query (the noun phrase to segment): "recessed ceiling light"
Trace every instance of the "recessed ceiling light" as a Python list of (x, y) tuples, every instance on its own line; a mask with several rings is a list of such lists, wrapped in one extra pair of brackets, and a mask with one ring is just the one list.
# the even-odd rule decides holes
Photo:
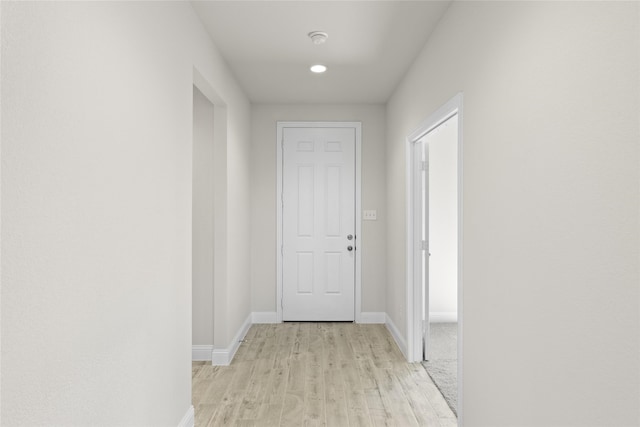
[(310, 70), (314, 73), (324, 73), (327, 69), (327, 67), (323, 65), (319, 64), (318, 64), (310, 67)]

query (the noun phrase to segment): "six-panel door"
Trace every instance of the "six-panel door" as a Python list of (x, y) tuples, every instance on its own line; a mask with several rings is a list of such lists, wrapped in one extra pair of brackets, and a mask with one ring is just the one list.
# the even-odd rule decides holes
[(283, 133), (283, 286), (283, 321), (353, 321), (355, 317), (355, 252), (356, 248), (355, 223), (355, 128), (284, 128)]

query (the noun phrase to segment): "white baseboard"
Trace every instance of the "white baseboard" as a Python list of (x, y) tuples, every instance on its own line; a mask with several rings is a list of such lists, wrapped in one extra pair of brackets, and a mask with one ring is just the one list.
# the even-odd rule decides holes
[(249, 315), (227, 348), (219, 349), (214, 348), (211, 355), (212, 365), (217, 366), (228, 366), (231, 362), (241, 343), (249, 329), (252, 323), (252, 316), (250, 313)]
[(367, 324), (384, 324), (386, 320), (386, 312), (360, 312), (360, 319), (358, 323)]
[(211, 361), (212, 357), (213, 345), (192, 345), (192, 361)]
[(406, 342), (400, 333), (398, 329), (390, 317), (386, 314), (386, 320), (385, 324), (387, 328), (390, 332), (400, 350), (407, 360), (407, 346)]
[[(358, 323), (367, 324), (384, 324), (386, 319), (386, 313), (382, 312), (362, 312), (359, 319)], [(252, 312), (252, 324), (270, 324), (279, 323), (277, 320), (277, 312)]]
[(429, 321), (432, 323), (457, 323), (457, 312), (429, 312)]
[(194, 411), (194, 407), (190, 405), (190, 407), (185, 414), (180, 422), (177, 427), (194, 427), (195, 423)]
[(278, 323), (277, 318), (277, 312), (252, 312), (252, 322), (255, 324), (269, 324)]

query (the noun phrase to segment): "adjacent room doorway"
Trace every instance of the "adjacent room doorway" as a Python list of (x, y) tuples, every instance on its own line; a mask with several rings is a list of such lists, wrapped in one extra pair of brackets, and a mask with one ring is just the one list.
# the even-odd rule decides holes
[[(423, 301), (422, 318), (424, 323), (423, 334), (423, 360), (442, 359), (443, 349), (434, 347), (445, 345), (441, 331), (457, 323), (458, 234), (457, 189), (457, 138), (458, 116), (455, 114), (430, 131), (415, 144), (422, 157), (421, 174), (421, 191), (422, 203), (420, 216), (423, 247), (421, 260), (422, 266), (422, 283)], [(447, 359), (455, 359), (455, 344), (452, 348), (453, 352)], [(452, 334), (455, 343), (455, 330)]]
[(449, 405), (453, 412), (457, 413), (457, 286), (458, 264), (457, 159), (457, 136), (458, 116), (455, 114), (427, 133), (417, 144), (416, 148), (422, 155), (421, 185), (422, 206), (421, 213), (423, 249), (422, 253), (423, 333), (423, 365)]
[(453, 411), (457, 413), (461, 425), (462, 392), (462, 173), (462, 94), (459, 94), (431, 115), (407, 138), (408, 160), (408, 271), (407, 291), (408, 301), (408, 359), (412, 362), (421, 362)]
[(192, 360), (211, 360), (211, 353), (214, 342), (214, 261), (215, 257), (214, 246), (214, 138), (215, 132), (214, 128), (215, 106), (194, 84), (193, 89), (193, 135), (192, 158)]
[(192, 202), (192, 307), (192, 361), (211, 361), (213, 357), (213, 350), (215, 346), (227, 345), (224, 332), (226, 307), (226, 300), (217, 296), (225, 294), (226, 281), (226, 177), (227, 109), (225, 101), (218, 94), (198, 70), (193, 68), (193, 101), (192, 180), (191, 196)]
[(279, 320), (288, 321), (356, 321), (359, 303), (359, 264), (358, 247), (360, 243), (359, 222), (359, 155), (360, 123), (287, 123), (278, 123), (278, 198), (279, 202), (278, 223)]

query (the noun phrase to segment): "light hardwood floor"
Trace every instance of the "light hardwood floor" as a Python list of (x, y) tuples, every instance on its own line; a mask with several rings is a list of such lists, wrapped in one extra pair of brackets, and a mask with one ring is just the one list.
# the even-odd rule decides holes
[(196, 427), (219, 426), (420, 426), (456, 427), (456, 418), (421, 365), (407, 363), (384, 325), (367, 325), (347, 323), (284, 323), (265, 325), (253, 325), (230, 366), (222, 367), (193, 362), (192, 385)]

